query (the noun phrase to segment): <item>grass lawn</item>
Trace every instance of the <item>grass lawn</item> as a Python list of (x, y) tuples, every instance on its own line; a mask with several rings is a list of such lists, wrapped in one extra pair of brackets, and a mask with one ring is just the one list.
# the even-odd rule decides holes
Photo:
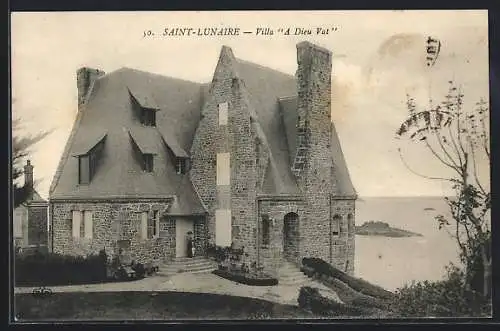
[(177, 292), (76, 292), (70, 293), (56, 293), (44, 298), (36, 297), (31, 294), (16, 294), (14, 303), (16, 315), (19, 321), (65, 320), (145, 320), (200, 319), (259, 319), (274, 318), (279, 319), (302, 318), (314, 318), (315, 316), (295, 306), (279, 304), (263, 300), (225, 295)]

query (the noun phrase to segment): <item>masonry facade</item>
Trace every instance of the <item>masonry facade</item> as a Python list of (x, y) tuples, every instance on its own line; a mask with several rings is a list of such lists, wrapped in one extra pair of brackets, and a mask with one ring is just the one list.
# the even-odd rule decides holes
[(33, 166), (30, 160), (27, 160), (24, 170), (25, 181), (24, 188), (28, 190), (28, 193), (26, 201), (13, 210), (13, 242), (15, 247), (42, 246), (46, 246), (48, 239), (48, 231), (47, 227), (48, 221), (48, 202), (42, 198), (34, 188), (34, 181)]
[(297, 44), (297, 71), (295, 77), (236, 58), (229, 47), (223, 47), (210, 85), (187, 82), (125, 68), (106, 75), (99, 70), (82, 68), (78, 73), (79, 112), (51, 188), (50, 208), (51, 222), (51, 243), (54, 251), (71, 254), (85, 254), (103, 249), (113, 253), (121, 248), (129, 251), (135, 260), (161, 262), (185, 255), (185, 233), (194, 233), (195, 255), (204, 255), (209, 245), (243, 247), (248, 263), (262, 264), (268, 272), (275, 273), (283, 259), (299, 263), (303, 257), (319, 257), (350, 273), (354, 271), (354, 228), (356, 198), (331, 116), (331, 52), (307, 41)]

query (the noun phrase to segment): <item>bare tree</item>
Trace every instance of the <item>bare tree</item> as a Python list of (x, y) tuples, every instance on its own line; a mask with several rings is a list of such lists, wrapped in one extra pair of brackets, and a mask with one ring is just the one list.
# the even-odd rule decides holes
[[(490, 162), (490, 151), (488, 119), (489, 107), (486, 101), (482, 99), (471, 109), (465, 109), (463, 102), (464, 95), (459, 87), (450, 80), (448, 91), (441, 103), (433, 105), (431, 100), (426, 110), (419, 110), (413, 98), (407, 94), (407, 102), (408, 116), (402, 124), (396, 134), (398, 139), (404, 138), (423, 145), (443, 166), (450, 170), (450, 176), (440, 177), (431, 176), (417, 172), (409, 166), (399, 148), (401, 158), (408, 169), (419, 176), (432, 180), (443, 180), (451, 183), (456, 195), (450, 198), (445, 198), (451, 213), (451, 220), (440, 214), (436, 218), (440, 229), (446, 230), (456, 241), (459, 248), (461, 261), (465, 266), (466, 282), (470, 288), (481, 292), (486, 297), (491, 296), (491, 195), (489, 185), (481, 182), (478, 169), (478, 160), (483, 157)], [(480, 287), (476, 282), (480, 274)]]
[(11, 176), (12, 174), (14, 208), (15, 208), (27, 200), (31, 193), (28, 187), (17, 183), (17, 179), (23, 175), (23, 161), (32, 151), (32, 147), (47, 136), (52, 131), (40, 132), (34, 135), (24, 134), (26, 135), (22, 135), (18, 132), (21, 128), (21, 120), (17, 118), (12, 120), (12, 169)]

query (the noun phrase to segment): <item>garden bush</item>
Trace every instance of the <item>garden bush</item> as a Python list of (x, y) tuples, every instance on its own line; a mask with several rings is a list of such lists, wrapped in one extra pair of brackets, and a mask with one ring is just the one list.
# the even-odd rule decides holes
[(254, 286), (273, 286), (278, 284), (278, 279), (272, 277), (264, 274), (259, 274), (251, 273), (235, 270), (227, 270), (219, 269), (212, 272), (215, 273), (214, 274), (223, 278), (242, 284)]
[(69, 256), (53, 253), (43, 254), (39, 253), (30, 255), (16, 254), (14, 263), (15, 279), (16, 286), (64, 285), (101, 282), (107, 279), (106, 267), (107, 265), (107, 257), (105, 252), (101, 252), (97, 255), (90, 255), (86, 257), (76, 256)]
[(444, 280), (435, 282), (426, 281), (416, 282), (405, 286), (397, 290), (394, 300), (391, 304), (391, 308), (398, 316), (409, 317), (484, 317), (491, 316), (491, 302), (483, 297), (482, 294), (468, 289), (465, 285), (465, 276), (461, 270), (453, 266), (447, 267), (447, 274)]
[(330, 316), (367, 316), (375, 314), (377, 311), (348, 304), (343, 304), (325, 297), (320, 294), (318, 289), (307, 286), (302, 286), (299, 292), (298, 301), (299, 307), (311, 311), (312, 313), (327, 317)]
[(303, 258), (302, 262), (303, 266), (308, 267), (314, 270), (313, 274), (314, 273), (318, 274), (318, 276), (324, 275), (338, 279), (353, 289), (361, 293), (377, 298), (383, 299), (385, 300), (392, 299), (394, 295), (393, 293), (359, 278), (356, 278), (345, 273), (334, 267), (325, 261), (319, 258)]

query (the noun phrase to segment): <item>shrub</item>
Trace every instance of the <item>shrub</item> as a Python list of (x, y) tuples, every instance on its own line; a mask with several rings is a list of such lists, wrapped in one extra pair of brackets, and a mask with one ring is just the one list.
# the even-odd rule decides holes
[(322, 296), (317, 288), (305, 286), (300, 288), (298, 299), (299, 307), (310, 311), (315, 314), (323, 316), (361, 316), (372, 315), (375, 311), (347, 304), (343, 304)]
[(444, 280), (435, 282), (426, 281), (416, 282), (398, 289), (396, 292), (395, 298), (391, 305), (392, 310), (399, 316), (410, 317), (468, 317), (491, 316), (491, 303), (479, 293), (467, 289), (465, 282), (465, 276), (463, 272), (454, 266), (450, 266), (447, 270), (447, 274)]
[(223, 278), (242, 284), (254, 286), (273, 286), (278, 284), (278, 279), (272, 277), (264, 274), (260, 274), (246, 273), (236, 270), (231, 271), (227, 270), (218, 269), (218, 270), (213, 271), (214, 274)]
[(63, 285), (99, 282), (106, 280), (106, 267), (107, 263), (104, 252), (97, 255), (90, 255), (86, 257), (76, 256), (68, 256), (52, 253), (48, 254), (43, 254), (23, 255), (17, 254), (15, 258), (15, 282), (17, 286), (28, 285), (36, 286), (47, 285)]
[(303, 258), (302, 263), (305, 266), (310, 268), (314, 270), (314, 272), (319, 274), (319, 276), (324, 275), (338, 279), (348, 285), (355, 290), (364, 294), (374, 297), (382, 299), (389, 299), (393, 298), (394, 294), (378, 286), (372, 284), (362, 279), (351, 276), (345, 273), (334, 267), (325, 261), (319, 258)]
[(141, 263), (135, 263), (134, 265), (133, 263), (132, 269), (135, 271), (137, 279), (138, 278), (142, 278), (144, 277), (146, 273), (146, 269), (144, 265)]

